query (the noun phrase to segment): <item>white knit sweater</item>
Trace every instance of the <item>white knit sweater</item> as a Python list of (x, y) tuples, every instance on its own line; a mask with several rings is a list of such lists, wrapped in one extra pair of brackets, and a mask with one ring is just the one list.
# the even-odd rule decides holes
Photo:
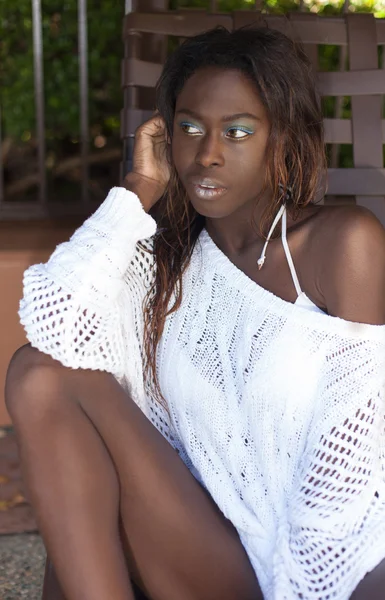
[(142, 361), (143, 316), (142, 303), (155, 270), (152, 255), (136, 246), (141, 239), (150, 250), (156, 222), (144, 212), (137, 195), (115, 187), (100, 208), (77, 230), (69, 242), (59, 245), (47, 263), (36, 265), (26, 270), (20, 316), (31, 344), (71, 368), (101, 369), (113, 373), (159, 430), (179, 452), (194, 475), (207, 488), (225, 516), (232, 521), (249, 556), (266, 599), (347, 600), (363, 576), (385, 558), (385, 327), (348, 322), (284, 301), (253, 282), (219, 250), (203, 229), (183, 281), (183, 302), (179, 310), (168, 318), (158, 352), (158, 372), (163, 395), (168, 402), (171, 418), (144, 388)]

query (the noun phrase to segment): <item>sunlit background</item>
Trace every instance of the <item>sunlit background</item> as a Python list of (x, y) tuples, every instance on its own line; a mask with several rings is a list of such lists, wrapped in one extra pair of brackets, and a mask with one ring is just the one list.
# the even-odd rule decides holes
[[(52, 200), (75, 201), (81, 193), (81, 144), (79, 91), (78, 0), (45, 0), (42, 4), (42, 48), (43, 52), (45, 137), (45, 168), (47, 180), (47, 195)], [(15, 2), (0, 0), (0, 140), (2, 153), (4, 198), (10, 202), (36, 200), (38, 195), (37, 140), (34, 86), (33, 26), (31, 0), (19, 0)], [(88, 91), (87, 108), (88, 134), (87, 145), (89, 176), (87, 185), (89, 194), (100, 201), (108, 188), (118, 180), (121, 156), (120, 117), (123, 101), (121, 86), (122, 28), (125, 2), (116, 0), (88, 1), (87, 16), (88, 38)], [(354, 0), (347, 2), (324, 0), (265, 0), (261, 9), (270, 13), (297, 11), (318, 13), (324, 15), (336, 15), (346, 12), (372, 12), (378, 17), (385, 17), (385, 0)], [(319, 47), (319, 65), (321, 70), (336, 70), (340, 68), (341, 50), (336, 46)], [(350, 98), (342, 98), (337, 107), (336, 98), (323, 99), (325, 116), (334, 117), (337, 111), (342, 118), (350, 118)], [(329, 161), (335, 166), (352, 167), (352, 147), (347, 145), (338, 148), (338, 155), (332, 156), (328, 147)], [(253, 3), (246, 0), (218, 0), (218, 11), (229, 11), (251, 7)], [(185, 7), (207, 7), (207, 0), (171, 0), (170, 8)]]

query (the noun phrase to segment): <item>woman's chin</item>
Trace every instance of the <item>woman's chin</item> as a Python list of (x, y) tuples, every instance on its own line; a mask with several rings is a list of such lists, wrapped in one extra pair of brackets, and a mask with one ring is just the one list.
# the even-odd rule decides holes
[(232, 214), (233, 210), (229, 209), (222, 205), (222, 207), (219, 203), (206, 201), (204, 202), (197, 202), (195, 198), (193, 199), (189, 198), (192, 205), (196, 212), (200, 215), (206, 218), (218, 219), (226, 217)]

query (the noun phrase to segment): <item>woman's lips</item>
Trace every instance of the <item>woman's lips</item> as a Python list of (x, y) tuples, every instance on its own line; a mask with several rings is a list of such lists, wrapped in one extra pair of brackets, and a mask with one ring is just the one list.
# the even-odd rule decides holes
[(219, 188), (207, 187), (202, 185), (196, 184), (192, 184), (191, 186), (196, 196), (203, 199), (209, 199), (216, 198), (223, 195), (227, 190), (227, 188), (223, 188), (217, 187)]

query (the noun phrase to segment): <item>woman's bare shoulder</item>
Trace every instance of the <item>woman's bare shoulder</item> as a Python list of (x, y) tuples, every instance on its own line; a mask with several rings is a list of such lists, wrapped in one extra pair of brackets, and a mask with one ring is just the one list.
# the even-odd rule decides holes
[(316, 207), (312, 221), (312, 236), (320, 266), (320, 284), (329, 314), (353, 321), (375, 324), (385, 324), (385, 229), (372, 212), (362, 207), (349, 205), (345, 206), (330, 206)]

